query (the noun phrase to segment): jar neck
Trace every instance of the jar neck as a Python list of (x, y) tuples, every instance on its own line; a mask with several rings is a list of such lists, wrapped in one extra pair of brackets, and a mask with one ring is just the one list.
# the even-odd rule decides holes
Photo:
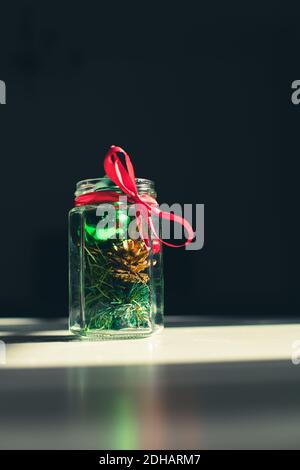
[[(98, 178), (82, 180), (77, 183), (76, 186), (75, 197), (92, 192), (99, 191), (112, 191), (119, 192), (121, 195), (122, 193), (121, 189), (112, 182), (110, 178), (106, 177)], [(138, 194), (148, 194), (156, 198), (155, 186), (153, 181), (146, 179), (140, 178), (136, 178), (136, 183)]]

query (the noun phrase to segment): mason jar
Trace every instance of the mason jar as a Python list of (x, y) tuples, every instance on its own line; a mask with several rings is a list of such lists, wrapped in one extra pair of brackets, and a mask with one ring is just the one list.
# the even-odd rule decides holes
[[(72, 333), (80, 337), (94, 339), (136, 338), (149, 336), (163, 327), (163, 283), (162, 260), (162, 243), (150, 237), (150, 243), (146, 243), (138, 228), (131, 237), (129, 228), (137, 219), (131, 204), (121, 199), (112, 203), (88, 204), (75, 207), (69, 212), (69, 328)], [(113, 192), (122, 194), (121, 190), (108, 178), (103, 178), (84, 180), (77, 183), (75, 197), (94, 192)], [(138, 194), (156, 198), (154, 183), (150, 180), (137, 178), (136, 183)]]

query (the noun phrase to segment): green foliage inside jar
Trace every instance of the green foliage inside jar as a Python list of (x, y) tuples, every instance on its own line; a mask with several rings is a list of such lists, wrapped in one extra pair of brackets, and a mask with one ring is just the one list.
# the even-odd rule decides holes
[(116, 208), (116, 223), (113, 227), (99, 228), (98, 224), (99, 219), (94, 208), (85, 211), (82, 229), (84, 242), (82, 246), (84, 266), (84, 281), (85, 322), (84, 331), (87, 335), (94, 330), (109, 330), (138, 329), (151, 330), (151, 302), (149, 269), (151, 261), (150, 252), (142, 239), (134, 240), (126, 238), (127, 228), (130, 221), (126, 211)]

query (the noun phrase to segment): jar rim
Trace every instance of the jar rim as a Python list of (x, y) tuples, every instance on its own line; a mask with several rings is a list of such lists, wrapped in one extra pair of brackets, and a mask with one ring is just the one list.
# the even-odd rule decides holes
[[(97, 191), (113, 190), (122, 192), (120, 189), (109, 177), (105, 176), (104, 177), (83, 179), (77, 182), (75, 196), (78, 196), (93, 191), (96, 185), (100, 184), (100, 188), (99, 185), (96, 190)], [(155, 193), (155, 188), (154, 181), (144, 178), (135, 178), (137, 189), (139, 193), (151, 193), (151, 194)], [(104, 185), (101, 187), (101, 183)]]

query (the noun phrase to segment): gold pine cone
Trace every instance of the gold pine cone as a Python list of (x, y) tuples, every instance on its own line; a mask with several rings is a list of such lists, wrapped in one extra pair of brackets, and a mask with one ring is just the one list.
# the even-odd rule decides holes
[(113, 245), (113, 249), (107, 253), (115, 266), (113, 270), (113, 275), (127, 282), (141, 282), (146, 283), (149, 279), (149, 275), (144, 272), (150, 265), (149, 256), (149, 251), (143, 241), (129, 239), (131, 240), (125, 240), (120, 243)]

